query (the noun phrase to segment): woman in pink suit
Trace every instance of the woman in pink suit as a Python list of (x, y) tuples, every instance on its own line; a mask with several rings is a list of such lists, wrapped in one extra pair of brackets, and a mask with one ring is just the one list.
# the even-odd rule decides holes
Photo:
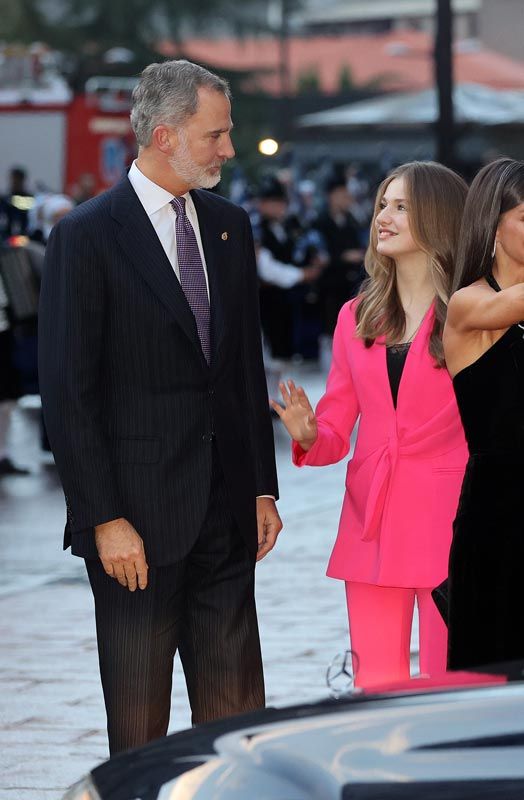
[(345, 580), (355, 684), (367, 687), (410, 677), (410, 639), (415, 597), (419, 609), (420, 672), (434, 676), (446, 669), (447, 630), (432, 601), (431, 590), (446, 577), (452, 526), (468, 452), (451, 383), (445, 366), (441, 339), (463, 206), (468, 187), (456, 174), (439, 164), (415, 162), (399, 167), (379, 186), (366, 261), (367, 279), (358, 298), (342, 307), (334, 336), (332, 363), (325, 393), (314, 412), (303, 389), (290, 382), (281, 385), (284, 407), (273, 405), (293, 439), (293, 461), (299, 466), (319, 466), (339, 461), (348, 454), (353, 427), (360, 420), (354, 456), (348, 464), (345, 493), (338, 534), (328, 567), (328, 576)]

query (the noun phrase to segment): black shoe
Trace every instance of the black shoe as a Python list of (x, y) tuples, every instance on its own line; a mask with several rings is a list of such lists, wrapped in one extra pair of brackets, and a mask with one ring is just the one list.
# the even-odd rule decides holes
[(12, 462), (10, 458), (6, 457), (0, 459), (0, 476), (13, 475), (27, 475), (31, 473), (27, 468), (18, 467)]

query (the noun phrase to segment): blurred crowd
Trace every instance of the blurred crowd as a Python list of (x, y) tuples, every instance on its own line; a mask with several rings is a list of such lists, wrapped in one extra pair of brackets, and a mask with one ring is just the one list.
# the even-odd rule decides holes
[(317, 360), (329, 346), (340, 308), (350, 298), (356, 295), (364, 277), (363, 264), (372, 209), (369, 181), (353, 166), (345, 168), (341, 166), (317, 183), (310, 178), (292, 181), (287, 172), (266, 177), (256, 190), (242, 199), (252, 221), (260, 283), (260, 300), (262, 328), (267, 351), (273, 359)]
[(238, 180), (232, 199), (246, 207), (251, 219), (256, 251), (260, 290), (260, 306), (267, 380), (269, 397), (279, 397), (278, 385), (286, 370), (286, 361), (317, 363), (325, 373), (330, 365), (333, 332), (341, 306), (357, 294), (365, 276), (364, 257), (368, 242), (370, 221), (373, 209), (373, 194), (379, 177), (365, 174), (355, 165), (339, 165), (319, 176), (293, 178), (292, 171), (284, 169), (275, 174), (266, 176), (253, 191)]
[[(19, 397), (38, 394), (37, 355), (37, 323), (39, 288), (47, 240), (54, 225), (77, 204), (93, 196), (94, 181), (90, 175), (83, 175), (69, 196), (40, 188), (32, 192), (25, 168), (14, 166), (9, 172), (7, 190), (0, 198), (0, 476), (26, 474), (30, 471), (17, 463), (15, 458), (9, 451), (9, 432), (12, 414)], [(41, 444), (43, 453), (50, 452), (44, 427), (41, 423)]]
[[(364, 276), (364, 258), (372, 209), (371, 197), (376, 181), (366, 176), (354, 165), (339, 165), (319, 179), (296, 177), (287, 169), (265, 176), (254, 189), (238, 174), (230, 184), (231, 200), (244, 206), (251, 218), (260, 284), (260, 307), (269, 395), (275, 397), (286, 360), (319, 362), (324, 370), (330, 361), (331, 339), (341, 305), (357, 293)], [(8, 450), (10, 419), (17, 401), (21, 396), (38, 394), (37, 355), (37, 319), (39, 286), (47, 240), (54, 225), (75, 206), (95, 195), (95, 180), (90, 174), (83, 175), (67, 195), (38, 188), (32, 192), (25, 168), (17, 166), (9, 171), (7, 191), (0, 198), (0, 476), (27, 473)], [(49, 451), (43, 423), (41, 433), (42, 453)]]

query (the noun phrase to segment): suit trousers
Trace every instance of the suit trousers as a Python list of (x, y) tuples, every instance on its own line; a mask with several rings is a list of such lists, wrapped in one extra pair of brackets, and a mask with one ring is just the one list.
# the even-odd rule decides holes
[(173, 659), (178, 648), (183, 667), (194, 724), (263, 707), (265, 702), (261, 655), (254, 596), (254, 561), (234, 520), (216, 448), (213, 444), (213, 471), (208, 509), (197, 541), (184, 559), (168, 566), (150, 567), (147, 589), (131, 592), (105, 573), (100, 560), (85, 561), (94, 597), (100, 669), (107, 716), (110, 754), (138, 746), (166, 734), (169, 722)]
[(416, 589), (397, 587), (386, 587), (356, 582), (346, 582), (346, 592), (355, 683), (356, 687), (369, 687), (410, 679), (410, 645), (415, 597), (418, 605), (419, 623), (419, 648), (420, 674), (435, 677), (446, 672), (447, 639), (447, 629), (431, 597), (431, 590), (426, 588)]

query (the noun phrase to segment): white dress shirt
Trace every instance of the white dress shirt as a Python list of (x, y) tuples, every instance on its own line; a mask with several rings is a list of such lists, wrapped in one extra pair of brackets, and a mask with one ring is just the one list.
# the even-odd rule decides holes
[[(180, 273), (178, 264), (175, 223), (176, 219), (176, 213), (170, 202), (173, 198), (173, 195), (146, 177), (140, 170), (134, 161), (128, 173), (128, 178), (151, 222), (178, 279), (180, 280)], [(194, 230), (204, 270), (209, 299), (209, 282), (197, 214), (190, 192), (183, 195), (186, 201), (186, 214)]]

